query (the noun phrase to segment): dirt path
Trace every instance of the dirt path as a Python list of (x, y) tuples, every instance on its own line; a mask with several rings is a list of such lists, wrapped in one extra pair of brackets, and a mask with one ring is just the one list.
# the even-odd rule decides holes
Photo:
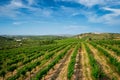
[(65, 64), (64, 61), (65, 63), (68, 59), (70, 54), (72, 53), (73, 49), (70, 49), (66, 55), (65, 55), (63, 59), (59, 61), (59, 63), (54, 66), (54, 68), (49, 71), (47, 75), (43, 78), (41, 79), (44, 80), (56, 80), (56, 79), (61, 71)]
[[(107, 50), (110, 55), (111, 53), (111, 56), (115, 57), (120, 63), (120, 56), (117, 56), (115, 52)], [(105, 50), (106, 50), (106, 49), (105, 48)]]
[(70, 54), (66, 56), (69, 58), (65, 59), (67, 60), (62, 62), (63, 64), (61, 69), (59, 73), (57, 78), (54, 80), (67, 80), (67, 75), (68, 65), (70, 61), (70, 59), (72, 55), (73, 50), (69, 53)]
[(81, 48), (80, 50), (79, 48), (78, 53), (76, 57), (76, 61), (74, 73), (72, 79), (73, 80), (82, 80), (82, 75), (81, 62)]
[(82, 62), (81, 65), (82, 63), (82, 69), (83, 73), (82, 71), (83, 75), (82, 78), (83, 76), (83, 80), (92, 80), (91, 76), (91, 72), (90, 67), (88, 56), (85, 49), (85, 46), (82, 44), (81, 58)]
[(120, 76), (112, 69), (111, 68), (109, 64), (108, 64), (106, 59), (107, 59), (105, 56), (100, 54), (94, 47), (89, 44), (88, 45), (93, 53), (95, 59), (98, 61), (101, 66), (102, 64), (102, 68), (105, 73), (109, 78), (113, 79), (114, 78), (118, 78), (116, 80), (120, 80), (119, 77), (120, 79)]
[[(52, 56), (54, 57), (44, 62), (43, 61), (43, 65), (42, 63), (41, 65), (36, 67), (36, 68), (31, 71), (31, 78), (35, 76), (39, 71), (45, 67), (53, 60), (55, 56), (59, 55), (64, 49), (60, 51), (54, 54), (56, 55)], [(30, 77), (29, 74), (28, 72), (28, 74), (25, 78), (24, 80), (30, 80), (29, 77)]]
[[(117, 55), (114, 51), (107, 49), (104, 48), (110, 55), (114, 57), (120, 62), (120, 56)], [(99, 45), (99, 46), (103, 48), (103, 47)]]
[[(22, 61), (21, 61), (17, 63), (18, 67), (12, 72), (7, 72), (6, 75), (6, 79), (17, 74), (17, 70), (21, 69), (21, 68), (30, 63), (34, 62), (42, 57), (41, 55), (40, 57), (39, 57), (35, 59), (30, 61), (29, 63), (23, 64)], [(13, 63), (12, 65), (14, 65)]]

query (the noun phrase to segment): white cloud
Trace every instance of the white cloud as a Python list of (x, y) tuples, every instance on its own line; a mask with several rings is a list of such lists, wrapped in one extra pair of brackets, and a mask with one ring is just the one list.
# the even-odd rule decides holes
[(88, 29), (88, 26), (76, 25), (70, 25), (63, 27), (67, 30), (71, 30), (69, 31), (76, 30), (84, 30)]
[(13, 22), (14, 25), (19, 25), (23, 23), (20, 22)]
[(79, 12), (75, 12), (70, 16), (75, 16), (81, 14)]
[(73, 17), (77, 15), (81, 14), (81, 10), (76, 8), (63, 6), (60, 6), (59, 10), (57, 11), (53, 11), (53, 15), (54, 14), (58, 16), (64, 16), (68, 18)]
[(120, 24), (120, 17), (119, 19), (120, 15), (120, 9), (116, 9), (112, 8), (104, 7), (103, 10), (111, 11), (111, 13), (105, 14), (101, 16), (100, 16), (94, 12), (93, 11), (89, 12), (85, 12), (85, 10), (83, 13), (88, 19), (90, 22), (97, 23), (110, 24), (110, 25), (113, 24), (115, 25), (116, 23), (116, 25), (119, 24)]
[(68, 2), (72, 2), (81, 4), (89, 8), (93, 7), (95, 5), (99, 5), (103, 6), (108, 5), (106, 6), (116, 5), (120, 5), (120, 0), (53, 0), (55, 1), (59, 1)]
[[(66, 7), (65, 5), (59, 7), (57, 11), (55, 11), (53, 10), (54, 6), (51, 10), (51, 8), (38, 8), (31, 6), (37, 4), (36, 0), (26, 0), (29, 2), (26, 4), (21, 1), (23, 0), (11, 0), (11, 2), (10, 3), (3, 6), (0, 6), (0, 16), (18, 17), (22, 17), (20, 16), (25, 15), (25, 16), (27, 15), (23, 13), (25, 12), (19, 11), (20, 8), (25, 8), (32, 14), (32, 18), (34, 18), (34, 16), (38, 18), (39, 17), (47, 17), (56, 16), (61, 17), (59, 16), (64, 17), (73, 17), (77, 15), (83, 15), (87, 17), (88, 19), (88, 21), (96, 23), (100, 23), (111, 24), (118, 24), (120, 21), (119, 17), (120, 15), (120, 9), (118, 9), (110, 8), (110, 5), (108, 4), (115, 5), (119, 5), (120, 3), (120, 1), (116, 0), (112, 1), (114, 0), (109, 1), (111, 0), (54, 0), (57, 1), (62, 1), (73, 2), (81, 4), (87, 7), (90, 7), (86, 9), (87, 8), (81, 8), (77, 9), (79, 8), (70, 7)], [(99, 5), (103, 5), (100, 7), (104, 7), (100, 9), (103, 9), (101, 10), (107, 11), (111, 11), (111, 13), (104, 14), (101, 16), (94, 11), (90, 9), (93, 6), (98, 4)], [(110, 4), (113, 3), (115, 4)], [(30, 15), (29, 17), (31, 17)], [(107, 2), (109, 3), (106, 3)]]
[(52, 11), (50, 10), (43, 10), (42, 12), (45, 17), (50, 17), (52, 13)]
[(91, 7), (98, 4), (103, 4), (104, 0), (54, 0), (56, 1), (60, 1), (69, 2), (73, 2), (81, 4), (87, 7)]
[(61, 10), (65, 13), (74, 13), (76, 9), (70, 7), (62, 6), (61, 5)]
[(75, 1), (81, 4), (86, 6), (87, 7), (91, 7), (98, 4), (103, 4), (103, 0), (77, 0)]
[(32, 6), (32, 5), (36, 5), (37, 4), (37, 0), (28, 0), (28, 4), (23, 3), (22, 0), (11, 0), (11, 2), (10, 3), (3, 6), (0, 6), (0, 16), (5, 16), (14, 18), (26, 15), (25, 13), (19, 10), (19, 9), (24, 8), (28, 10), (28, 12), (32, 13), (33, 16), (43, 16), (47, 17), (51, 15), (52, 11), (53, 10), (48, 9), (44, 9), (33, 7)]
[(16, 25), (23, 25), (21, 24), (30, 23), (28, 21), (16, 21), (11, 24)]
[(119, 19), (120, 15), (120, 9), (110, 8), (106, 6), (104, 7), (100, 7), (101, 10), (107, 12), (105, 11), (109, 11), (112, 13), (107, 13), (102, 15), (98, 15), (100, 14), (94, 10), (88, 9), (84, 10), (86, 9), (80, 9), (76, 8), (78, 9), (75, 8), (63, 6), (62, 5), (60, 11), (63, 11), (61, 12), (57, 12), (62, 14), (59, 15), (67, 15), (68, 16), (69, 14), (69, 17), (73, 17), (77, 15), (83, 15), (87, 17), (85, 18), (87, 18), (89, 22), (96, 23), (100, 23), (112, 25), (111, 24), (117, 25), (120, 24), (120, 17)]
[(8, 4), (8, 7), (16, 8), (17, 7), (24, 7), (24, 6), (20, 0), (12, 0), (9, 6)]
[(34, 0), (28, 0), (28, 4), (30, 5), (34, 4)]
[(113, 12), (116, 16), (119, 15), (120, 15), (120, 9), (117, 9), (105, 7), (105, 8), (102, 9), (107, 10)]
[(120, 24), (119, 21), (120, 23), (120, 19), (117, 17), (120, 17), (120, 9), (108, 8), (104, 8), (104, 10), (107, 10), (113, 12), (109, 14), (107, 14), (101, 17), (101, 19), (105, 19), (107, 22), (105, 23), (112, 24)]
[(22, 14), (22, 13), (16, 9), (22, 8), (26, 7), (25, 6), (22, 2), (21, 0), (12, 0), (9, 4), (2, 6), (0, 6), (0, 16), (4, 16), (15, 17), (19, 14), (23, 15)]
[(28, 5), (36, 5), (37, 4), (37, 0), (26, 0), (28, 1)]

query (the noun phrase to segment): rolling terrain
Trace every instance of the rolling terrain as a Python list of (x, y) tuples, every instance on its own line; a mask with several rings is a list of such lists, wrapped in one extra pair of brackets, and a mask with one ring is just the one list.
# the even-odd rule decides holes
[(1, 45), (0, 50), (0, 80), (120, 80), (120, 34), (110, 33), (84, 33), (86, 34), (82, 34), (69, 37), (55, 36), (47, 36), (43, 37), (37, 36), (20, 36), (22, 37), (17, 36), (11, 37), (5, 36), (1, 36), (0, 39), (1, 43), (0, 44)]

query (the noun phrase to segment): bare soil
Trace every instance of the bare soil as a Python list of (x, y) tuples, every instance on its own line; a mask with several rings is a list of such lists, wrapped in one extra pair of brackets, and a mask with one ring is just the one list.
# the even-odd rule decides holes
[(66, 55), (65, 55), (63, 59), (58, 62), (54, 67), (54, 68), (50, 70), (44, 78), (41, 79), (43, 80), (56, 80), (56, 79), (64, 66), (66, 61), (69, 57), (70, 54), (72, 53), (73, 49), (70, 49)]
[(81, 62), (82, 66), (83, 76), (82, 75), (83, 79), (84, 80), (92, 80), (91, 73), (91, 71), (89, 61), (88, 56), (85, 49), (85, 47), (82, 43), (82, 46), (81, 56), (82, 64)]
[[(54, 57), (52, 58), (47, 61), (46, 60), (44, 65), (44, 63), (39, 66), (38, 66), (34, 69), (31, 71), (31, 78), (35, 76), (39, 71), (45, 67), (53, 60), (54, 60), (55, 56), (59, 55), (64, 49), (60, 51), (54, 54), (56, 55), (52, 56)], [(30, 75), (27, 75), (24, 80), (30, 80)]]
[(81, 60), (81, 48), (80, 50), (79, 48), (78, 53), (76, 57), (76, 63), (74, 68), (74, 70), (75, 68), (74, 73), (72, 77), (72, 80), (82, 80), (82, 73)]
[(60, 73), (59, 71), (57, 78), (54, 80), (67, 80), (67, 71), (68, 73), (67, 69), (68, 71), (68, 65), (70, 61), (70, 59), (72, 55), (73, 49), (69, 52), (68, 51), (67, 59), (61, 63), (63, 63), (63, 64), (60, 69)]

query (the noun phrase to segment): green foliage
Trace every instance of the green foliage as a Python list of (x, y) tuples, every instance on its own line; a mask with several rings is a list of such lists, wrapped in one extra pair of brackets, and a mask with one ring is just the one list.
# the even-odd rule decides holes
[(106, 40), (108, 41), (104, 40), (100, 40), (98, 41), (93, 41), (96, 43), (102, 46), (103, 47), (113, 51), (119, 56), (120, 56), (120, 51), (118, 47), (120, 46), (116, 47), (112, 45), (116, 45), (116, 46), (120, 44), (120, 41), (112, 40)]
[(92, 75), (95, 79), (99, 79), (100, 78), (100, 74), (101, 76), (102, 74), (101, 70), (100, 65), (99, 66), (97, 62), (94, 58), (92, 52), (89, 47), (85, 44), (85, 48), (88, 54), (89, 59), (92, 71)]
[(7, 79), (10, 80), (15, 80), (19, 77), (21, 76), (19, 75), (25, 75), (27, 71), (30, 71), (37, 66), (40, 65), (40, 61), (37, 61), (37, 62), (26, 65), (22, 68), (17, 71), (17, 74)]
[(6, 73), (6, 71), (5, 70), (1, 70), (0, 72), (0, 76), (3, 76), (4, 77)]
[[(30, 71), (37, 66), (41, 64), (41, 62), (42, 62), (49, 59), (53, 57), (55, 53), (61, 50), (67, 46), (68, 44), (64, 46), (61, 46), (58, 48), (50, 52), (45, 54), (45, 53), (42, 52), (42, 53), (35, 54), (35, 55), (29, 58), (22, 62), (26, 63), (24, 62), (28, 63), (30, 64), (28, 64), (21, 68), (17, 70), (17, 74), (9, 78), (8, 80), (13, 80), (11, 79), (15, 80), (21, 76), (21, 75), (25, 75), (27, 71)], [(39, 61), (38, 59), (36, 62), (30, 63), (28, 62), (33, 60), (31, 59), (35, 60), (34, 59), (39, 57), (42, 56), (43, 54), (44, 56), (43, 60)], [(50, 64), (49, 68), (51, 66)], [(61, 57), (60, 55), (59, 57)], [(56, 46), (57, 46), (57, 45), (56, 44)]]
[(115, 66), (117, 73), (120, 74), (120, 62), (118, 62), (116, 58), (112, 56), (105, 50), (96, 44), (92, 42), (91, 43), (92, 45), (98, 49), (98, 51), (99, 51), (103, 54), (108, 58), (108, 62)]
[(37, 54), (32, 56), (31, 57), (24, 60), (23, 63), (24, 64), (25, 64), (32, 61), (33, 60), (37, 58), (42, 56), (43, 54), (44, 56), (44, 52), (41, 52)]
[[(81, 40), (80, 39), (72, 38), (65, 38), (65, 39), (61, 37), (54, 37), (54, 39), (51, 37), (39, 38), (39, 36), (34, 37), (30, 36), (28, 37), (20, 36), (18, 37), (12, 37), (12, 40), (11, 40), (4, 38), (0, 43), (1, 47), (0, 45), (0, 75), (2, 76), (6, 76), (6, 73), (9, 72), (17, 71), (18, 72), (13, 75), (12, 75), (7, 79), (10, 80), (15, 80), (22, 76), (26, 75), (27, 72), (31, 72), (32, 70), (36, 68), (36, 66), (40, 66), (41, 68), (42, 64), (43, 64), (50, 60), (54, 60), (50, 63), (47, 63), (47, 66), (46, 66), (38, 72), (34, 79), (36, 79), (38, 80), (42, 78), (53, 66), (59, 62), (59, 60), (63, 58), (69, 49), (71, 47), (72, 47), (77, 44), (81, 42)], [(73, 75), (76, 55), (77, 55), (77, 52), (78, 46), (77, 49), (76, 49), (71, 57), (71, 58), (68, 69), (68, 78), (69, 78)], [(117, 58), (110, 58), (109, 61), (116, 66), (117, 66), (116, 70), (119, 72), (120, 72), (120, 65), (116, 59)], [(95, 66), (92, 74), (93, 76), (98, 77), (98, 75), (96, 75), (99, 71), (99, 66), (96, 66), (96, 65), (91, 63), (92, 66)], [(117, 53), (119, 53), (118, 47), (117, 50), (110, 46), (111, 47), (107, 46), (106, 47), (112, 50)], [(20, 39), (23, 41), (19, 42), (16, 42), (15, 39)], [(119, 41), (114, 41), (113, 43), (118, 45)], [(60, 55), (56, 56), (56, 52), (57, 54), (59, 51), (61, 52)], [(91, 58), (91, 61), (94, 62), (94, 59)], [(105, 54), (105, 55), (109, 57), (109, 55)], [(99, 75), (102, 76), (103, 76), (103, 74)], [(90, 54), (90, 56), (94, 56), (92, 55)], [(71, 45), (68, 47), (66, 46)], [(23, 43), (22, 44), (22, 45), (19, 44)], [(22, 39), (25, 38), (27, 39)], [(110, 44), (109, 42), (108, 44)]]
[(39, 43), (39, 45), (46, 45), (50, 44), (55, 43), (54, 40), (40, 40)]
[(17, 67), (17, 65), (13, 65), (9, 67), (8, 66), (7, 71), (13, 72), (11, 71), (14, 71)]
[(48, 71), (52, 68), (53, 68), (54, 65), (59, 62), (60, 58), (61, 60), (67, 52), (69, 50), (70, 46), (68, 47), (62, 52), (60, 53), (62, 54), (60, 54), (56, 57), (55, 58), (50, 64), (47, 64), (49, 65), (45, 67), (40, 71), (39, 71), (34, 79), (36, 80), (40, 80), (43, 76), (47, 74)]
[(68, 66), (68, 71), (67, 75), (68, 79), (72, 79), (71, 78), (74, 72), (74, 68), (76, 60), (76, 56), (78, 52), (79, 47), (78, 44), (75, 48), (74, 52), (72, 54), (70, 62)]

